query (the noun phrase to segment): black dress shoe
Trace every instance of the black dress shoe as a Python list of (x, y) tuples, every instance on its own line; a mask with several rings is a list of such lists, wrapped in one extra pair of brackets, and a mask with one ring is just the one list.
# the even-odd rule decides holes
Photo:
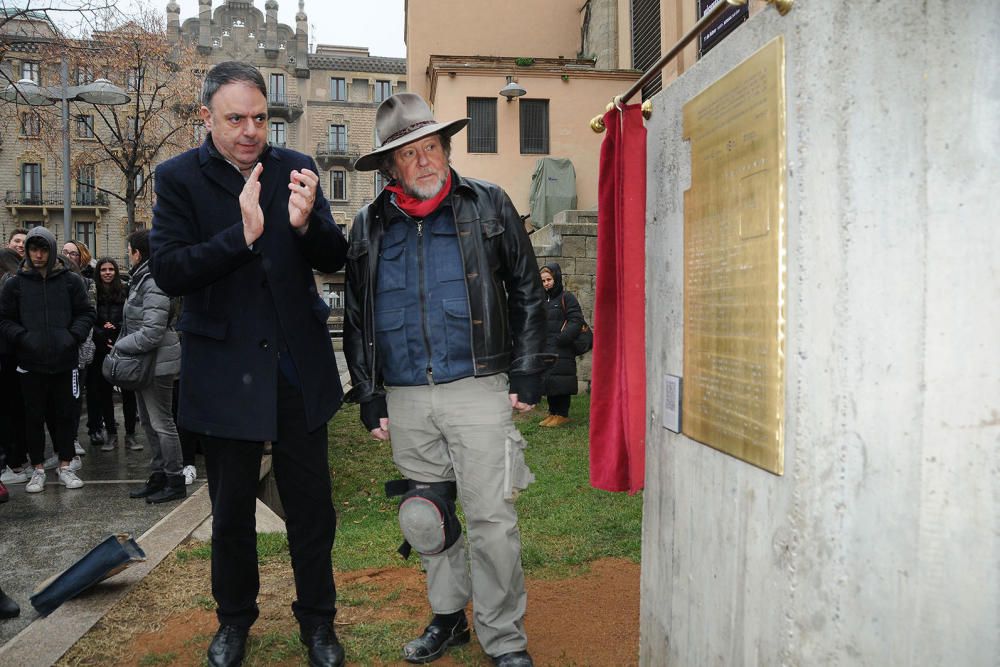
[(464, 612), (454, 624), (446, 624), (436, 616), (426, 628), (421, 636), (406, 644), (403, 649), (404, 658), (407, 662), (417, 664), (425, 664), (440, 658), (448, 647), (462, 645), (468, 643), (470, 639), (470, 633)]
[(226, 624), (221, 625), (210, 645), (207, 653), (208, 663), (211, 667), (236, 667), (242, 663), (249, 628), (235, 625)]
[(167, 484), (167, 478), (165, 473), (159, 472), (151, 474), (144, 486), (128, 493), (130, 498), (146, 498), (165, 488)]
[(18, 604), (1, 590), (0, 591), (0, 619), (8, 619), (18, 617), (21, 609)]
[(301, 642), (308, 647), (309, 663), (310, 667), (343, 667), (345, 660), (345, 652), (333, 629), (328, 623), (315, 628), (308, 638), (303, 638)]
[(493, 657), (494, 664), (498, 667), (533, 667), (534, 662), (527, 651), (516, 651)]

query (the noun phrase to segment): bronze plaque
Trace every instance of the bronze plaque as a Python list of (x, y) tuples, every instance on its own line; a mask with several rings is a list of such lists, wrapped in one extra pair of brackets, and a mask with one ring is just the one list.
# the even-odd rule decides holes
[(776, 474), (783, 474), (785, 285), (785, 110), (783, 38), (779, 36), (686, 104), (683, 111), (684, 132), (691, 145), (692, 184), (684, 199), (684, 380), (681, 431), (689, 437)]

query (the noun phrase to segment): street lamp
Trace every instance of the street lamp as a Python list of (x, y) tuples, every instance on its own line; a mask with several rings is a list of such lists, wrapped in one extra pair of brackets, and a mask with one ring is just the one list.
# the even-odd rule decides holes
[(68, 63), (64, 57), (61, 63), (61, 85), (57, 91), (43, 88), (30, 79), (23, 79), (14, 84), (8, 85), (0, 94), (0, 99), (11, 102), (21, 100), (32, 106), (46, 106), (61, 102), (63, 150), (63, 213), (64, 243), (73, 237), (71, 226), (71, 193), (69, 109), (69, 101), (81, 101), (96, 105), (122, 105), (131, 101), (131, 97), (123, 90), (106, 79), (98, 79), (92, 83), (80, 86), (68, 86)]

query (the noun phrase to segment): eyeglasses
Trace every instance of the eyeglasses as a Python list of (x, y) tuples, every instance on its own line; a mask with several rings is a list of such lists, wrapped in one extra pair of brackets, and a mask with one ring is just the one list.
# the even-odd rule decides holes
[(71, 256), (75, 256), (79, 257), (80, 256), (80, 252), (76, 251), (70, 251), (64, 254)]

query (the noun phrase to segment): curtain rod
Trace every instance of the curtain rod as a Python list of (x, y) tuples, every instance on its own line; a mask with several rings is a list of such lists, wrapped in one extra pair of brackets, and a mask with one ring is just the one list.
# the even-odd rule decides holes
[[(651, 80), (679, 53), (710, 24), (720, 16), (722, 12), (729, 8), (741, 6), (747, 4), (748, 0), (720, 0), (668, 51), (664, 54), (624, 93), (615, 97), (607, 106), (605, 112), (617, 106), (625, 104)], [(767, 4), (774, 5), (781, 15), (785, 15), (791, 10), (794, 0), (765, 0)], [(600, 133), (605, 130), (603, 119), (603, 113), (593, 118), (590, 125), (594, 132)], [(652, 110), (651, 104), (648, 99), (643, 105), (643, 114), (648, 120)]]

